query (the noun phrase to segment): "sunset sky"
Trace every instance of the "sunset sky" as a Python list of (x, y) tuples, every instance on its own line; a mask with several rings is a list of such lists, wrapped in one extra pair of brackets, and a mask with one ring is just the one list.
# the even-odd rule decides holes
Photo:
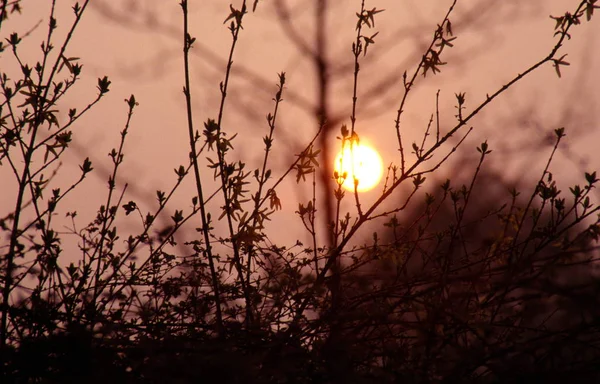
[[(82, 80), (65, 100), (63, 118), (70, 107), (82, 108), (96, 96), (96, 78), (107, 75), (112, 82), (109, 94), (75, 127), (75, 148), (64, 159), (63, 174), (55, 182), (67, 184), (85, 156), (90, 156), (97, 172), (69, 201), (91, 219), (104, 197), (110, 149), (116, 146), (128, 111), (123, 100), (133, 93), (140, 104), (133, 118), (120, 183), (130, 182), (128, 199), (154, 204), (155, 189), (167, 189), (177, 180), (173, 169), (187, 162), (188, 155), (183, 82), (181, 9), (177, 1), (95, 0), (87, 12), (67, 52), (67, 57), (79, 57), (83, 68)], [(593, 20), (573, 29), (572, 38), (560, 51), (572, 65), (562, 68), (561, 80), (548, 63), (500, 97), (473, 121), (474, 132), (459, 153), (476, 158), (475, 148), (486, 138), (493, 152), (491, 168), (505, 171), (510, 179), (539, 177), (550, 149), (546, 136), (556, 128), (566, 126), (567, 138), (552, 170), (565, 183), (562, 189), (582, 178), (583, 172), (600, 168), (600, 154), (597, 149), (600, 138), (600, 51), (600, 22)], [(262, 138), (269, 130), (264, 116), (271, 111), (279, 72), (286, 72), (287, 81), (279, 114), (272, 168), (277, 179), (319, 128), (315, 116), (317, 81), (312, 60), (302, 51), (314, 49), (314, 2), (261, 0), (256, 12), (246, 15), (235, 55), (223, 127), (230, 135), (239, 131), (233, 156), (245, 160), (251, 168), (258, 166), (263, 155)], [(578, 0), (460, 0), (451, 19), (455, 36), (454, 47), (444, 52), (442, 72), (434, 76), (420, 77), (405, 109), (402, 124), (405, 143), (420, 142), (435, 105), (436, 90), (441, 89), (439, 101), (442, 131), (455, 125), (455, 93), (467, 92), (467, 112), (508, 81), (546, 55), (553, 45), (554, 21), (549, 17), (576, 8)], [(399, 161), (393, 123), (403, 90), (401, 76), (405, 69), (411, 74), (451, 2), (447, 0), (368, 0), (365, 8), (386, 9), (376, 16), (374, 29), (363, 31), (366, 36), (380, 32), (360, 63), (356, 131), (378, 149), (386, 166)], [(220, 100), (219, 83), (223, 77), (231, 40), (224, 21), (229, 12), (229, 2), (217, 0), (190, 2), (190, 32), (197, 40), (191, 53), (194, 123), (199, 130), (207, 119), (216, 117)], [(332, 0), (327, 20), (327, 54), (331, 71), (330, 105), (332, 117), (348, 125), (352, 102), (353, 60), (351, 49), (360, 1)], [(3, 27), (22, 36), (43, 20), (23, 44), (23, 55), (34, 63), (39, 54), (39, 46), (46, 31), (48, 9), (39, 2), (23, 2), (23, 16), (15, 16)], [(294, 175), (278, 191), (284, 207), (273, 219), (273, 228), (288, 223), (299, 203), (310, 199), (311, 183), (296, 185)], [(72, 1), (59, 1), (57, 12), (59, 36), (73, 20)], [(192, 184), (178, 192), (181, 208), (191, 208)], [(3, 190), (2, 213), (12, 207), (14, 190)], [(444, 175), (472, 173), (474, 169), (453, 169), (450, 162), (440, 171)], [(5, 51), (0, 63), (5, 71), (15, 63)], [(213, 191), (212, 170), (206, 169), (204, 175), (209, 190)], [(284, 230), (282, 240), (292, 243), (299, 235)], [(330, 145), (338, 145), (339, 126), (330, 136)], [(364, 194), (364, 202), (373, 201), (380, 189)], [(285, 11), (276, 5), (285, 3), (291, 17), (284, 21)], [(0, 176), (8, 181), (8, 169), (2, 168)], [(353, 208), (350, 199), (345, 209)]]

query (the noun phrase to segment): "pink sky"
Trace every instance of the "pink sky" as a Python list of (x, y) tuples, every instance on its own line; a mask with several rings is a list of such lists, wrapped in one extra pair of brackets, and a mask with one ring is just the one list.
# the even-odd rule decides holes
[[(138, 200), (145, 195), (153, 199), (155, 189), (167, 189), (176, 179), (173, 169), (186, 162), (188, 157), (181, 51), (181, 9), (176, 1), (93, 1), (66, 55), (80, 57), (84, 70), (81, 82), (66, 101), (65, 107), (82, 106), (95, 95), (96, 78), (107, 75), (112, 81), (110, 94), (77, 126), (77, 150), (65, 157), (64, 174), (56, 181), (67, 183), (83, 158), (89, 155), (98, 171), (110, 165), (107, 154), (116, 145), (127, 114), (124, 99), (133, 93), (141, 105), (136, 110), (126, 146), (126, 155), (120, 181), (130, 181), (131, 199)], [(500, 98), (474, 121), (475, 134), (465, 143), (464, 150), (475, 156), (475, 147), (486, 138), (494, 151), (493, 169), (505, 169), (511, 178), (539, 176), (549, 148), (543, 145), (544, 134), (565, 125), (568, 139), (552, 170), (570, 184), (581, 179), (582, 172), (597, 169), (600, 164), (598, 149), (600, 112), (599, 52), (600, 22), (594, 18), (573, 29), (573, 39), (562, 48), (572, 66), (563, 68), (563, 79), (558, 79), (551, 65), (545, 65)], [(407, 144), (420, 139), (435, 105), (435, 93), (439, 87), (442, 128), (452, 126), (456, 92), (467, 92), (467, 112), (520, 72), (543, 57), (552, 48), (554, 22), (548, 16), (576, 8), (577, 0), (487, 0), (460, 1), (452, 20), (457, 41), (443, 58), (448, 63), (437, 76), (420, 77), (402, 120)], [(312, 63), (288, 37), (274, 9), (277, 1), (261, 0), (257, 12), (247, 15), (234, 60), (233, 78), (223, 128), (230, 133), (239, 132), (234, 156), (247, 160), (249, 166), (257, 166), (262, 155), (261, 137), (268, 132), (264, 116), (271, 111), (278, 71), (286, 71), (288, 81), (276, 136), (273, 171), (277, 178), (318, 128), (310, 109), (315, 103), (316, 82)], [(357, 131), (379, 149), (385, 163), (397, 162), (394, 120), (402, 88), (397, 76), (407, 69), (410, 74), (451, 1), (403, 1), (381, 0), (367, 2), (367, 8), (386, 9), (376, 17), (374, 32), (380, 32), (362, 64), (360, 71)], [(219, 98), (218, 84), (222, 79), (231, 36), (222, 22), (228, 14), (228, 1), (192, 1), (190, 19), (191, 34), (198, 39), (192, 55), (192, 87), (196, 128), (208, 119), (216, 117)], [(328, 20), (329, 58), (334, 69), (353, 65), (351, 50), (359, 1), (339, 0), (332, 5)], [(289, 224), (299, 203), (309, 200), (310, 184), (297, 186), (293, 177), (277, 191), (284, 205), (271, 224), (284, 242), (293, 243), (302, 228)], [(99, 173), (71, 197), (72, 205), (92, 216), (103, 199), (105, 177)], [(352, 73), (335, 71), (330, 102), (334, 116), (350, 116)], [(312, 1), (291, 1), (287, 4), (294, 14), (293, 27), (310, 48), (313, 40)], [(2, 30), (3, 37), (14, 30), (23, 35), (48, 13), (44, 6), (25, 1), (23, 16), (15, 16)], [(47, 20), (24, 43), (31, 58), (37, 57)], [(63, 28), (73, 20), (70, 1), (59, 1), (58, 25)], [(187, 184), (178, 194), (180, 208), (189, 209), (193, 188)], [(13, 201), (11, 190), (3, 190), (2, 212), (7, 212)], [(14, 64), (7, 51), (0, 58), (4, 72)], [(508, 150), (518, 144), (531, 144), (531, 150), (520, 148), (515, 154)], [(205, 179), (209, 186), (213, 171), (205, 170)], [(367, 204), (376, 195), (372, 192), (364, 195)], [(0, 169), (2, 180), (7, 180), (7, 169)], [(382, 87), (391, 81), (398, 83), (389, 89)], [(373, 97), (359, 98), (368, 90)], [(461, 172), (447, 167), (442, 172)]]

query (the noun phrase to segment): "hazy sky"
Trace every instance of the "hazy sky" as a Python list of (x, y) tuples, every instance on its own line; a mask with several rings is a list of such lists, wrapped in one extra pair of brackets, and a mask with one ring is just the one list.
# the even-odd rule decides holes
[[(110, 94), (76, 127), (77, 150), (65, 158), (64, 174), (57, 182), (74, 179), (69, 174), (88, 155), (99, 172), (110, 165), (107, 153), (116, 145), (127, 114), (124, 99), (133, 93), (140, 104), (136, 110), (125, 150), (126, 154), (121, 181), (131, 181), (130, 199), (153, 198), (155, 189), (166, 189), (177, 180), (173, 169), (188, 161), (187, 134), (182, 89), (181, 9), (176, 1), (94, 0), (66, 53), (70, 57), (80, 57), (83, 65), (82, 81), (65, 101), (64, 108), (82, 107), (95, 96), (96, 77), (108, 76), (112, 81)], [(553, 170), (571, 182), (582, 173), (582, 161), (588, 170), (599, 168), (600, 81), (598, 76), (600, 19), (573, 29), (572, 38), (562, 49), (572, 66), (564, 67), (562, 79), (558, 79), (551, 65), (547, 64), (500, 98), (473, 121), (474, 134), (464, 145), (465, 154), (476, 156), (475, 147), (486, 138), (494, 151), (493, 169), (507, 169), (511, 178), (540, 175), (549, 148), (544, 135), (563, 125), (567, 128), (566, 145)], [(239, 132), (233, 156), (245, 159), (249, 166), (256, 166), (262, 156), (261, 137), (267, 133), (266, 114), (271, 113), (278, 72), (286, 71), (288, 81), (279, 118), (272, 168), (277, 178), (318, 128), (314, 117), (317, 83), (312, 62), (290, 36), (314, 49), (313, 1), (287, 1), (291, 24), (286, 27), (274, 0), (261, 0), (256, 13), (247, 14), (235, 56), (223, 129), (229, 133)], [(456, 92), (467, 92), (467, 112), (520, 72), (547, 54), (553, 45), (554, 21), (548, 16), (576, 8), (578, 0), (459, 0), (452, 22), (456, 38), (454, 47), (441, 58), (448, 63), (437, 76), (420, 77), (402, 118), (406, 143), (419, 142), (435, 106), (435, 92), (440, 89), (441, 130), (452, 127)], [(368, 0), (365, 7), (386, 10), (376, 17), (375, 29), (364, 34), (379, 33), (362, 62), (359, 83), (357, 132), (380, 150), (385, 163), (397, 162), (394, 121), (402, 91), (400, 76), (405, 69), (411, 74), (451, 1), (431, 0), (394, 1), (390, 0)], [(207, 0), (190, 3), (190, 33), (198, 39), (191, 57), (195, 125), (200, 130), (205, 119), (217, 117), (219, 90), (231, 38), (223, 21), (229, 12), (228, 1)], [(331, 0), (327, 31), (332, 87), (330, 102), (332, 115), (350, 121), (352, 86), (352, 44), (359, 0)], [(16, 30), (21, 36), (43, 20), (23, 44), (31, 58), (39, 57), (39, 46), (47, 24), (47, 4), (37, 1), (24, 1), (22, 16), (16, 16), (2, 28), (3, 37)], [(278, 192), (284, 206), (272, 225), (288, 227), (299, 201), (309, 201), (310, 184), (296, 186), (293, 176)], [(72, 205), (93, 215), (102, 200), (89, 204), (106, 183), (100, 172), (72, 196)], [(59, 1), (57, 6), (58, 34), (65, 34), (65, 27), (73, 21), (72, 1)], [(190, 184), (180, 191), (181, 208), (189, 209), (193, 189)], [(6, 51), (0, 58), (4, 72), (15, 63)], [(441, 171), (448, 174), (474, 171), (447, 167)], [(298, 236), (288, 230), (281, 234), (287, 242)], [(12, 191), (3, 190), (3, 200), (12, 203)], [(212, 170), (204, 171), (209, 189)], [(365, 203), (374, 198), (373, 192), (364, 195)], [(2, 168), (0, 175), (6, 181), (7, 170)]]

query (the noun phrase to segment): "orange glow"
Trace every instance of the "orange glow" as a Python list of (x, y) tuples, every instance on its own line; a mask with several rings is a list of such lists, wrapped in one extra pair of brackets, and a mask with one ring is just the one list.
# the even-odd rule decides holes
[[(350, 191), (354, 191), (354, 182), (355, 178), (358, 180), (357, 191), (362, 192), (372, 189), (377, 186), (381, 179), (383, 174), (383, 165), (381, 157), (376, 150), (371, 147), (361, 143), (352, 142), (345, 144), (343, 150), (338, 153), (335, 160), (334, 169), (338, 176), (338, 182), (342, 182), (342, 187)], [(344, 172), (346, 175), (345, 179), (343, 179)]]

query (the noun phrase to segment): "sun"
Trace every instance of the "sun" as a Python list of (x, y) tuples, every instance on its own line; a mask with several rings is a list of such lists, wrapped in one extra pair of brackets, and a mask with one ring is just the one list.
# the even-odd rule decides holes
[(357, 191), (362, 192), (367, 191), (377, 186), (381, 179), (383, 174), (383, 165), (381, 157), (375, 149), (363, 143), (351, 142), (348, 140), (345, 144), (343, 150), (338, 153), (335, 160), (334, 169), (338, 176), (339, 182), (342, 182), (343, 175), (346, 174), (342, 187), (350, 191), (354, 192), (354, 182), (355, 178), (358, 180)]

